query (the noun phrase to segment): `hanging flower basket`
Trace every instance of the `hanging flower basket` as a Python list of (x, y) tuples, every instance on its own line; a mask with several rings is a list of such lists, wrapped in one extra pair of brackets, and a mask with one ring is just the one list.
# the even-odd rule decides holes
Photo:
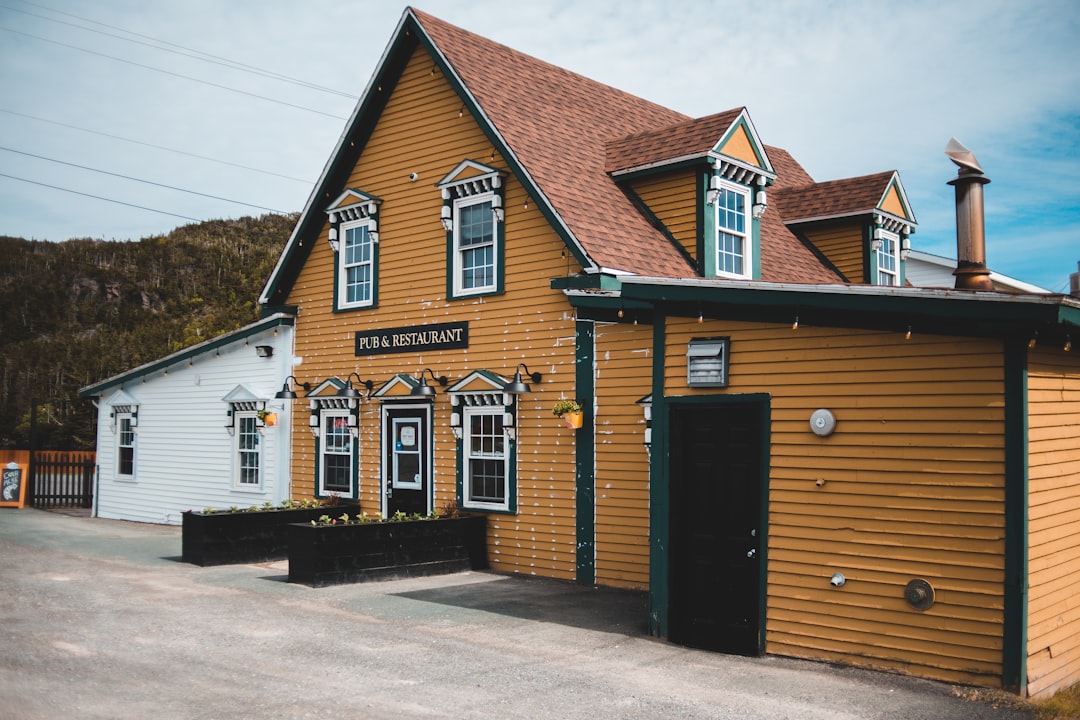
[(563, 399), (557, 402), (553, 408), (553, 414), (561, 419), (567, 427), (575, 429), (581, 427), (583, 422), (583, 412), (581, 406), (574, 400)]

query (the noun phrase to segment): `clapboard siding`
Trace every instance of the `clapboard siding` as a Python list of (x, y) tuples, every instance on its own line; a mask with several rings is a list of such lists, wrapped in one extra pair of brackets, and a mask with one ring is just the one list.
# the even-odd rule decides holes
[(849, 282), (858, 283), (869, 281), (864, 276), (864, 243), (861, 229), (857, 224), (825, 229), (803, 229), (804, 234), (810, 241), (844, 276)]
[(1055, 349), (1037, 348), (1031, 355), (1028, 375), (1029, 431), (1029, 552), (1028, 631), (1028, 692), (1032, 695), (1048, 694), (1080, 681), (1080, 635), (1075, 631), (1080, 622), (1080, 359)]
[[(127, 382), (123, 392), (138, 402), (138, 425), (135, 431), (135, 480), (117, 478), (117, 437), (110, 418), (112, 390), (107, 390), (99, 402), (97, 459), (99, 475), (95, 502), (97, 517), (166, 524), (180, 524), (184, 510), (236, 507), (276, 503), (288, 496), (287, 450), (290, 409), (272, 399), (283, 378), (284, 364), (292, 348), (292, 328), (285, 325), (237, 340), (153, 374)], [(240, 383), (270, 402), (279, 415), (279, 424), (261, 432), (261, 455), (262, 485), (256, 489), (234, 487), (234, 439), (226, 430), (228, 405), (222, 399)], [(259, 358), (253, 349), (256, 344), (275, 347), (273, 358)]]
[[(952, 681), (1000, 685), (1004, 567), (1004, 438), (1003, 377), (1000, 342), (915, 335), (907, 342), (901, 333), (746, 323), (673, 319), (668, 323), (665, 365), (667, 395), (769, 393), (771, 409), (767, 622), (767, 652), (843, 662), (859, 656), (869, 664)], [(693, 389), (686, 387), (686, 349), (689, 338), (731, 336), (729, 388)], [(903, 599), (903, 588), (911, 578), (924, 578), (937, 588), (937, 603), (924, 613), (910, 608)], [(810, 433), (809, 415), (818, 408), (829, 408), (837, 418), (837, 432), (824, 439)], [(848, 583), (840, 589), (828, 585), (833, 572), (843, 572)]]
[(596, 467), (595, 488), (596, 582), (607, 585), (636, 588), (647, 588), (649, 567), (649, 457), (644, 445), (645, 417), (638, 401), (648, 392), (641, 379), (652, 376), (652, 326), (598, 324), (596, 328), (596, 395), (599, 399), (595, 417)]
[(698, 261), (698, 246), (697, 239), (700, 234), (697, 224), (699, 212), (698, 199), (695, 184), (696, 173), (691, 170), (683, 170), (651, 176), (633, 181), (631, 187), (653, 215), (658, 218), (665, 228), (691, 257)]
[[(380, 385), (399, 373), (415, 375), (426, 366), (453, 382), (474, 370), (485, 369), (510, 377), (520, 361), (544, 376), (519, 402), (517, 442), (518, 515), (490, 515), (488, 529), (490, 561), (499, 570), (573, 579), (576, 538), (574, 436), (561, 428), (549, 409), (559, 397), (573, 397), (575, 384), (574, 317), (561, 292), (550, 290), (549, 278), (581, 271), (561, 243), (514, 177), (507, 175), (505, 186), (505, 294), (450, 301), (446, 296), (446, 235), (439, 221), (442, 198), (435, 184), (467, 158), (506, 170), (506, 164), (468, 113), (459, 117), (461, 101), (439, 73), (431, 74), (432, 58), (419, 48), (409, 63), (347, 183), (380, 198), (377, 307), (333, 313), (334, 256), (329, 247), (325, 224), (287, 300), (301, 308), (297, 322), (298, 379), (315, 382), (353, 372)], [(353, 337), (358, 330), (468, 321), (470, 346), (462, 350), (355, 357)], [(360, 433), (360, 506), (370, 514), (381, 512), (381, 449), (379, 401), (371, 400), (362, 407)], [(457, 443), (448, 426), (451, 411), (448, 397), (440, 389), (433, 406), (435, 502), (437, 508), (456, 498)], [(293, 462), (294, 494), (310, 495), (314, 488), (315, 446), (305, 426), (295, 432)]]

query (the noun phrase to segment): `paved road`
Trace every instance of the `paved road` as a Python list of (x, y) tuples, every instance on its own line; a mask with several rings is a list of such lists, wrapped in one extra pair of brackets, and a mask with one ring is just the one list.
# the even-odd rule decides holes
[(960, 699), (949, 685), (780, 658), (748, 659), (687, 649), (644, 635), (644, 596), (547, 580), (474, 573), (314, 589), (285, 582), (285, 563), (200, 568), (180, 562), (180, 529), (7, 508), (0, 510), (0, 717), (11, 719), (242, 718), (388, 718), (701, 719), (780, 720), (1027, 720), (1027, 713)]

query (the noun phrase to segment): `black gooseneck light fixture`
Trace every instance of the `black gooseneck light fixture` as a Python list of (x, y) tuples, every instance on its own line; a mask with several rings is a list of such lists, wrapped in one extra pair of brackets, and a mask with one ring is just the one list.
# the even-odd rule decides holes
[(524, 368), (526, 374), (533, 383), (539, 384), (543, 376), (538, 372), (531, 372), (525, 363), (519, 363), (517, 367), (512, 381), (503, 388), (503, 392), (513, 395), (532, 393), (530, 385), (523, 381), (521, 372), (521, 368)]
[(353, 385), (352, 378), (355, 377), (358, 384), (362, 385), (370, 392), (374, 386), (373, 380), (362, 380), (357, 372), (351, 372), (346, 379), (346, 385), (337, 391), (336, 396), (346, 398), (358, 398), (363, 396)]
[(444, 387), (448, 384), (448, 379), (446, 375), (436, 376), (430, 368), (425, 368), (420, 372), (419, 379), (419, 384), (411, 389), (410, 395), (416, 397), (434, 397), (436, 394), (436, 390), (426, 382), (425, 373), (430, 374), (431, 378)]
[(275, 394), (275, 399), (293, 400), (297, 398), (297, 394), (289, 385), (290, 379), (293, 383), (294, 387), (302, 387), (306, 392), (312, 388), (309, 382), (300, 383), (295, 376), (291, 375), (286, 378), (281, 390)]

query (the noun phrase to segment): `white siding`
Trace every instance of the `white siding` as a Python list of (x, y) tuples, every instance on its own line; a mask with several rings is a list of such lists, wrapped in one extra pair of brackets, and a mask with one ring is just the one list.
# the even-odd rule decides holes
[[(245, 507), (270, 502), (275, 504), (290, 496), (288, 459), (290, 416), (294, 402), (273, 399), (291, 369), (293, 328), (285, 324), (228, 344), (170, 366), (166, 375), (162, 370), (125, 382), (123, 392), (138, 403), (134, 481), (116, 478), (117, 433), (113, 429), (110, 400), (120, 388), (108, 388), (98, 400), (98, 480), (94, 498), (97, 517), (179, 525), (183, 511), (208, 507)], [(278, 425), (262, 430), (262, 486), (258, 489), (234, 487), (234, 439), (226, 430), (228, 404), (221, 399), (240, 384), (247, 386), (278, 414)], [(271, 358), (257, 356), (255, 345), (270, 345), (275, 349)]]

